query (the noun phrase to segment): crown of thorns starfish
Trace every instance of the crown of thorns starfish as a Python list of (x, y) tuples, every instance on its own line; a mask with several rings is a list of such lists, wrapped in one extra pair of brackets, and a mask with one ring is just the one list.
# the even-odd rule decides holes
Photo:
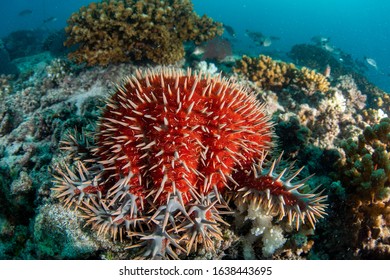
[(253, 200), (271, 214), (278, 215), (280, 219), (286, 217), (289, 224), (295, 223), (297, 229), (308, 220), (313, 229), (317, 220), (325, 214), (325, 196), (315, 190), (305, 194), (300, 190), (309, 178), (298, 181), (294, 180), (302, 169), (294, 170), (293, 166), (280, 170), (281, 158), (265, 163), (266, 154), (272, 149), (273, 125), (264, 110), (264, 105), (259, 102), (255, 96), (228, 79), (193, 72), (189, 69), (187, 73), (170, 68), (163, 68), (157, 71), (151, 70), (128, 77), (106, 101), (106, 105), (98, 122), (94, 139), (84, 136), (72, 135), (63, 141), (63, 148), (75, 159), (72, 165), (57, 168), (54, 189), (65, 205), (78, 207), (89, 224), (101, 234), (109, 233), (115, 238), (131, 237), (131, 248), (141, 247), (141, 257), (160, 258), (178, 258), (178, 254), (196, 251), (200, 246), (213, 251), (215, 242), (222, 239), (221, 225), (226, 223), (222, 217), (230, 212), (227, 201), (233, 199), (243, 203)]

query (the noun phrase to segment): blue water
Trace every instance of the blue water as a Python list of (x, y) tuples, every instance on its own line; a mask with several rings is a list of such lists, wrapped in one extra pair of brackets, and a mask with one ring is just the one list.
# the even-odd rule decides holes
[[(321, 36), (330, 37), (331, 44), (349, 54), (354, 58), (364, 61), (364, 57), (371, 57), (377, 62), (378, 71), (368, 65), (367, 77), (373, 82), (385, 90), (390, 92), (390, 32), (390, 1), (384, 0), (301, 0), (297, 1), (289, 0), (193, 0), (194, 6), (197, 13), (204, 14), (233, 27), (236, 33), (235, 50), (240, 53), (247, 53), (255, 56), (266, 51), (274, 51), (282, 54), (289, 51), (294, 44), (311, 43), (310, 39), (314, 36)], [(0, 0), (0, 10), (2, 11), (0, 19), (0, 38), (15, 30), (41, 28), (56, 30), (65, 26), (67, 17), (81, 6), (95, 1), (81, 0), (18, 0), (10, 1)], [(259, 31), (266, 35), (281, 37), (267, 48), (255, 46), (249, 37), (244, 34), (246, 29), (254, 31)], [(33, 12), (25, 16), (19, 16), (18, 13), (28, 8)], [(57, 17), (56, 21), (43, 24), (43, 20), (51, 17)]]

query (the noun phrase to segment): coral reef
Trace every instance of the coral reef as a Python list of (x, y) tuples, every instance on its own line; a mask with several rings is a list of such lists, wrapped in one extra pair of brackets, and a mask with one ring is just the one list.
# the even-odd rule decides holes
[[(294, 156), (294, 146), (297, 139), (293, 135), (300, 131), (306, 130), (305, 140), (300, 134), (295, 136), (301, 138), (299, 141), (314, 145), (323, 149), (334, 149), (340, 146), (340, 139), (353, 137), (356, 138), (362, 131), (362, 129), (370, 123), (369, 119), (376, 115), (364, 114), (364, 110), (369, 98), (359, 90), (357, 85), (351, 76), (347, 75), (334, 79), (326, 92), (316, 91), (311, 90), (302, 86), (298, 86), (289, 78), (290, 84), (282, 88), (278, 87), (271, 90), (262, 88), (257, 82), (241, 80), (242, 85), (250, 88), (254, 91), (258, 92), (258, 98), (265, 101), (268, 105), (267, 109), (277, 120), (278, 125), (277, 130), (283, 128), (279, 125), (288, 126), (288, 123), (294, 122), (294, 126), (290, 126), (291, 132), (284, 129), (283, 137), (280, 141), (287, 144), (280, 147), (287, 151), (290, 156)], [(294, 121), (298, 119), (299, 125)], [(293, 138), (285, 138), (290, 135)]]
[(306, 90), (311, 94), (317, 91), (326, 92), (329, 88), (329, 83), (325, 76), (305, 67), (298, 69), (294, 64), (278, 61), (274, 61), (271, 57), (262, 55), (257, 58), (252, 58), (244, 55), (241, 60), (237, 62), (237, 66), (234, 70), (235, 72), (243, 75), (255, 83), (259, 87), (266, 90), (280, 90), (289, 86), (294, 86), (302, 90)]
[(257, 58), (252, 58), (244, 55), (241, 60), (237, 62), (237, 66), (234, 70), (235, 72), (243, 75), (251, 81), (255, 82), (258, 87), (267, 90), (267, 89), (276, 90), (281, 89), (288, 86), (292, 80), (295, 76), (296, 69), (295, 65), (282, 62), (274, 61), (271, 57), (267, 56), (261, 55)]
[(371, 259), (388, 259), (390, 255), (390, 161), (389, 150), (390, 128), (390, 119), (385, 118), (375, 125), (366, 127), (357, 141), (351, 138), (342, 143), (343, 155), (338, 162), (338, 172), (335, 177), (334, 188), (337, 189), (342, 200), (334, 199), (337, 215), (328, 221), (333, 228), (339, 223), (348, 224), (348, 227), (340, 227), (336, 234), (342, 237), (348, 250), (343, 253), (347, 255), (341, 255), (339, 251), (336, 256), (344, 258)]
[(47, 80), (51, 81), (54, 85), (58, 85), (65, 77), (71, 74), (71, 69), (69, 61), (63, 59), (57, 58), (52, 60), (50, 64), (46, 68), (47, 76)]
[(362, 132), (362, 128), (366, 125), (361, 115), (362, 111), (366, 104), (366, 96), (361, 93), (351, 76), (342, 76), (334, 80), (335, 86), (331, 88), (327, 95), (317, 99), (318, 105), (313, 104), (314, 109), (303, 105), (298, 113), (301, 122), (309, 128), (312, 132), (312, 137), (315, 138), (319, 147), (334, 148), (340, 145), (340, 138), (356, 138)]
[(176, 62), (183, 58), (184, 52), (183, 41), (193, 41), (198, 44), (223, 33), (222, 24), (214, 22), (206, 16), (199, 17), (193, 10), (192, 3), (188, 0), (183, 1), (175, 0), (170, 1), (148, 0), (137, 1), (133, 0), (105, 0), (97, 3), (92, 3), (87, 7), (83, 7), (69, 18), (66, 30), (68, 37), (65, 42), (66, 46), (78, 45), (78, 49), (70, 54), (70, 57), (79, 63), (85, 62), (89, 65), (104, 65), (121, 62), (143, 60), (150, 60), (156, 63), (168, 64)]
[[(190, 69), (185, 75), (181, 70), (163, 68), (156, 71), (138, 72), (119, 85), (114, 95), (107, 99), (107, 103), (97, 127), (97, 136), (86, 141), (71, 135), (63, 141), (63, 148), (69, 155), (64, 162), (57, 163), (54, 190), (65, 205), (72, 205), (82, 210), (84, 219), (101, 234), (110, 233), (113, 238), (123, 240), (126, 235), (132, 238), (129, 248), (139, 248), (140, 257), (161, 258), (177, 258), (185, 253), (197, 252), (199, 248), (214, 252), (216, 242), (223, 240), (221, 229), (226, 223), (222, 218), (229, 208), (227, 201), (232, 199), (244, 203), (251, 202), (271, 215), (276, 217), (297, 230), (306, 222), (313, 229), (317, 220), (325, 214), (325, 196), (305, 184), (309, 178), (295, 181), (302, 169), (297, 170), (291, 165), (284, 167), (280, 157), (273, 161), (266, 160), (267, 152), (272, 146), (272, 125), (263, 110), (263, 105), (252, 96), (230, 81), (219, 76), (214, 78), (198, 73), (192, 74)], [(275, 237), (276, 231), (269, 231), (264, 243)], [(277, 246), (270, 243), (266, 252), (267, 257)], [(309, 189), (302, 193), (304, 186)]]
[[(296, 71), (283, 86), (263, 86), (243, 75), (233, 75), (227, 80), (217, 75), (221, 72), (230, 75), (236, 56), (228, 57), (229, 61), (200, 61), (202, 54), (188, 56), (179, 67), (190, 65), (204, 74), (155, 67), (151, 69), (128, 63), (89, 68), (71, 62), (64, 58), (54, 59), (52, 55), (62, 55), (61, 42), (64, 34), (49, 36), (45, 45), (50, 51), (12, 61), (19, 75), (0, 75), (0, 259), (132, 259), (137, 257), (210, 259), (389, 259), (389, 215), (388, 145), (390, 97), (365, 79), (353, 64), (341, 63), (331, 54), (322, 49), (317, 52), (313, 46), (297, 48), (294, 57)], [(322, 72), (326, 65), (319, 63), (327, 54), (331, 72), (329, 88), (325, 93), (299, 79), (299, 72), (316, 75), (309, 68)], [(262, 130), (253, 130), (253, 123), (248, 122), (249, 109), (228, 110), (234, 108), (233, 96), (239, 99), (245, 96), (257, 104), (251, 109), (254, 113), (261, 109), (259, 121), (265, 124)], [(220, 144), (233, 151), (227, 135), (243, 139), (230, 160), (221, 160), (221, 156), (232, 155), (228, 150), (212, 151)], [(64, 186), (75, 190), (70, 209), (55, 197), (64, 192)], [(262, 149), (253, 149), (253, 141), (260, 133), (266, 135)], [(121, 169), (127, 160), (121, 158), (133, 152), (130, 165), (141, 170)], [(282, 72), (284, 62), (268, 59), (270, 67)], [(227, 128), (244, 117), (246, 126), (233, 131)], [(168, 132), (177, 139), (198, 139), (193, 142), (164, 141)], [(321, 183), (328, 197), (328, 206), (323, 203), (324, 197), (314, 189)], [(180, 77), (178, 86), (182, 113), (177, 112), (176, 74)], [(187, 55), (205, 46), (185, 43)], [(188, 100), (194, 87), (191, 101), (204, 91), (206, 96), (193, 106)], [(110, 127), (122, 127), (125, 122), (132, 122), (127, 131), (122, 133)], [(192, 143), (198, 148), (192, 154), (184, 153)], [(54, 187), (63, 189), (53, 192), (53, 174), (59, 178)], [(195, 130), (182, 131), (187, 123), (192, 127), (199, 125)], [(231, 121), (223, 125), (222, 111)], [(155, 117), (161, 126), (151, 127), (154, 120), (149, 117)], [(165, 126), (164, 115), (170, 126), (176, 122), (178, 128)], [(319, 220), (326, 205), (327, 217)], [(140, 166), (134, 163), (137, 156), (142, 157)], [(65, 203), (72, 193), (59, 198)], [(124, 142), (124, 135), (133, 139), (131, 143)], [(143, 137), (135, 129), (137, 124), (142, 129)], [(121, 85), (112, 92), (112, 82)], [(294, 168), (291, 161), (306, 168)], [(249, 148), (253, 150), (249, 157), (244, 150)], [(51, 47), (58, 48), (58, 53), (52, 52)], [(130, 74), (130, 79), (119, 80)], [(293, 187), (287, 192), (288, 183)], [(208, 106), (203, 114), (202, 106)], [(154, 167), (163, 158), (161, 165)], [(167, 175), (161, 173), (164, 167)]]
[(367, 201), (380, 201), (389, 199), (390, 191), (390, 156), (389, 158), (390, 146), (389, 140), (390, 134), (390, 118), (383, 118), (380, 122), (372, 127), (366, 127), (363, 133), (359, 136), (357, 144), (352, 138), (342, 144), (345, 153), (345, 157), (340, 164), (342, 172), (342, 184), (346, 186), (347, 191), (358, 194), (360, 199)]
[[(0, 259), (34, 259), (43, 258), (48, 259), (64, 257), (77, 259), (90, 257), (103, 258), (98, 250), (107, 250), (107, 255), (113, 250), (111, 241), (102, 242), (96, 236), (92, 237), (95, 245), (90, 247), (86, 250), (77, 250), (70, 252), (72, 245), (65, 244), (61, 245), (57, 244), (59, 240), (49, 239), (49, 234), (40, 232), (50, 227), (44, 223), (54, 222), (47, 217), (41, 220), (48, 212), (48, 207), (56, 210), (59, 216), (63, 215), (67, 217), (68, 213), (59, 213), (67, 210), (62, 207), (55, 206), (51, 197), (52, 176), (48, 170), (54, 155), (53, 151), (57, 150), (60, 138), (66, 131), (80, 127), (88, 128), (88, 123), (97, 121), (98, 111), (96, 107), (104, 105), (99, 100), (109, 89), (112, 81), (130, 71), (132, 66), (118, 66), (114, 69), (109, 68), (104, 70), (98, 68), (91, 71), (81, 71), (77, 76), (67, 73), (58, 82), (58, 86), (52, 87), (51, 83), (46, 83), (47, 77), (46, 67), (51, 64), (49, 59), (46, 64), (47, 52), (38, 56), (29, 57), (30, 64), (24, 59), (19, 62), (29, 66), (19, 67), (24, 71), (14, 80), (10, 82), (12, 92), (1, 97), (0, 108), (0, 232)], [(66, 239), (63, 233), (51, 237), (62, 237), (64, 242), (71, 242), (72, 238)], [(71, 232), (77, 228), (69, 227), (67, 236), (80, 234)], [(121, 253), (115, 253), (115, 257), (120, 257)], [(45, 203), (50, 206), (42, 207)], [(40, 223), (39, 227), (34, 225)]]
[(289, 55), (293, 60), (296, 63), (303, 66), (320, 71), (324, 71), (329, 64), (331, 71), (332, 77), (337, 78), (342, 75), (350, 74), (351, 71), (347, 71), (343, 64), (334, 57), (331, 52), (329, 52), (320, 47), (315, 45), (303, 44), (298, 44), (293, 46), (289, 53)]
[(296, 86), (301, 89), (305, 90), (309, 93), (311, 94), (317, 91), (324, 92), (328, 92), (330, 83), (329, 82), (325, 76), (313, 70), (309, 70), (308, 68), (304, 67), (302, 67), (299, 72), (296, 73), (296, 77), (293, 80), (293, 85)]
[[(382, 98), (387, 95), (386, 93), (368, 81), (366, 77), (363, 74), (368, 68), (360, 61), (352, 59), (350, 55), (346, 54), (341, 51), (332, 52), (320, 47), (320, 46), (305, 44), (299, 44), (293, 46), (289, 54), (289, 55), (296, 64), (314, 69), (321, 72), (325, 71), (328, 66), (330, 70), (330, 77), (334, 79), (340, 79), (344, 76), (350, 76), (353, 81), (356, 85), (358, 90), (365, 94), (368, 98), (367, 100), (370, 105), (374, 105), (379, 98)], [(375, 105), (373, 109), (378, 109)]]
[[(290, 259), (305, 257), (313, 258), (362, 259), (386, 259), (389, 255), (389, 212), (388, 193), (389, 185), (387, 171), (388, 153), (382, 144), (388, 142), (387, 118), (389, 111), (386, 101), (388, 98), (387, 94), (360, 79), (356, 80), (358, 73), (334, 76), (327, 92), (309, 92), (302, 88), (291, 86), (271, 88), (272, 92), (251, 81), (243, 83), (259, 93), (259, 97), (272, 105), (272, 111), (277, 122), (276, 129), (281, 149), (285, 150), (287, 156), (307, 165), (307, 170), (316, 173), (317, 182), (325, 184), (328, 188), (331, 203), (327, 219), (316, 228), (316, 235), (310, 241), (312, 245), (306, 244), (304, 250), (297, 248), (289, 234), (285, 230), (283, 234), (287, 242), (273, 254), (273, 258), (286, 258)], [(325, 245), (320, 241), (332, 235), (338, 236)], [(252, 243), (251, 247), (256, 248), (257, 243)], [(312, 252), (306, 251), (314, 245)], [(341, 164), (334, 165), (341, 158)], [(369, 124), (373, 128), (364, 128)], [(377, 141), (379, 133), (381, 141)], [(348, 142), (341, 141), (349, 138)], [(375, 124), (381, 121), (381, 125)]]

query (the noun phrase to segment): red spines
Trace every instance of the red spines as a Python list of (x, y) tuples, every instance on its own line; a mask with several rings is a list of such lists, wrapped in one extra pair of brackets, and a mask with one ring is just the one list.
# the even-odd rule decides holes
[[(290, 225), (295, 221), (296, 229), (307, 220), (314, 229), (315, 222), (325, 214), (324, 196), (314, 190), (304, 193), (299, 190), (310, 177), (299, 181), (294, 180), (302, 169), (295, 170), (292, 166), (281, 170), (281, 156), (272, 162), (264, 163), (268, 151), (272, 146), (272, 124), (264, 112), (263, 105), (252, 95), (220, 76), (213, 78), (201, 74), (191, 75), (190, 70), (186, 75), (171, 69), (164, 69), (127, 78), (108, 101), (98, 125), (98, 132), (95, 139), (92, 158), (84, 162), (78, 160), (75, 168), (58, 169), (59, 176), (55, 176), (56, 190), (67, 206), (75, 203), (81, 206), (88, 223), (100, 233), (110, 232), (114, 239), (119, 234), (120, 240), (125, 232), (132, 236), (138, 236), (139, 243), (131, 246), (145, 246), (145, 256), (168, 255), (177, 258), (173, 248), (188, 253), (197, 249), (197, 243), (202, 244), (208, 250), (213, 250), (214, 240), (222, 240), (221, 223), (227, 224), (220, 215), (226, 214), (226, 201), (233, 197), (237, 204), (246, 203), (250, 207), (260, 207), (269, 213), (282, 219), (286, 216)], [(75, 137), (71, 137), (66, 150), (74, 151)]]
[(213, 79), (201, 75), (195, 76), (189, 75), (185, 76), (175, 73), (150, 74), (144, 77), (128, 78), (109, 101), (101, 120), (96, 154), (102, 158), (101, 162), (112, 176), (119, 178), (130, 176), (129, 184), (143, 186), (147, 195), (153, 196), (153, 200), (163, 204), (166, 197), (176, 189), (183, 193), (183, 201), (190, 201), (192, 196), (197, 193), (206, 195), (215, 189), (222, 192), (233, 182), (231, 175), (237, 165), (247, 165), (265, 149), (270, 147), (271, 134), (269, 121), (259, 103), (253, 96), (220, 78)]

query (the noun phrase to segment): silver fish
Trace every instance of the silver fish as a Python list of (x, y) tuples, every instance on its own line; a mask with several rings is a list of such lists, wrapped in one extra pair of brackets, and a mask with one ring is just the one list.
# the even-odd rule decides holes
[(375, 68), (377, 71), (378, 69), (377, 64), (375, 60), (371, 58), (365, 57), (365, 60), (367, 63), (368, 64)]

